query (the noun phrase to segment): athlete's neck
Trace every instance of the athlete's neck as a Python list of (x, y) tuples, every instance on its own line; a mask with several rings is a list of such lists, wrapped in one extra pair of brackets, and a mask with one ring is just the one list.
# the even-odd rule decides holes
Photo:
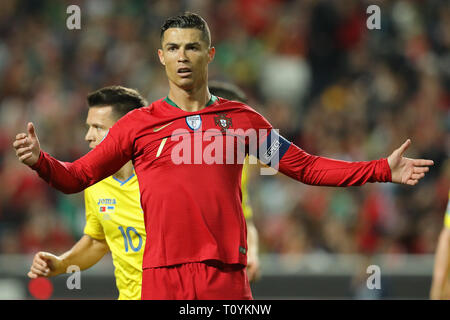
[(132, 161), (129, 161), (118, 171), (114, 174), (113, 173), (113, 177), (114, 177), (121, 181), (125, 181), (126, 180), (132, 176), (134, 168), (133, 167)]
[(169, 91), (168, 98), (174, 102), (179, 108), (185, 111), (190, 112), (198, 111), (203, 109), (211, 98), (211, 95), (206, 84), (202, 87), (190, 90), (185, 90), (179, 87), (172, 83), (169, 83)]

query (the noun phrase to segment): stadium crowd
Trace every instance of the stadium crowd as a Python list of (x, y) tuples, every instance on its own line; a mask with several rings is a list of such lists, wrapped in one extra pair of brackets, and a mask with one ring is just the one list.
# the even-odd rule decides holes
[[(201, 14), (209, 24), (217, 54), (209, 69), (210, 79), (235, 83), (249, 95), (249, 104), (265, 116), (279, 132), (309, 153), (350, 161), (370, 160), (387, 156), (408, 138), (413, 141), (406, 156), (433, 159), (435, 164), (428, 175), (415, 187), (386, 184), (368, 184), (364, 187), (336, 188), (306, 186), (279, 174), (275, 177), (260, 175), (257, 165), (251, 171), (249, 190), (262, 253), (410, 253), (414, 254), (433, 253), (442, 224), (450, 182), (450, 135), (450, 3), (446, 1), (340, 1), (248, 0), (122, 1), (102, 0), (76, 1), (27, 1), (8, 0), (0, 2), (0, 253), (34, 253), (41, 250), (60, 253), (69, 248), (82, 233), (84, 222), (84, 203), (82, 194), (65, 195), (49, 187), (31, 170), (17, 161), (11, 145), (15, 134), (24, 130), (28, 121), (34, 121), (43, 150), (64, 161), (72, 161), (89, 151), (85, 140), (86, 94), (103, 86), (118, 84), (138, 89), (150, 102), (165, 96), (168, 91), (167, 81), (156, 52), (159, 45), (159, 28), (164, 18), (186, 10)], [(375, 3), (381, 8), (381, 30), (368, 30), (366, 7)], [(81, 9), (81, 30), (68, 30), (66, 7), (76, 3)]]

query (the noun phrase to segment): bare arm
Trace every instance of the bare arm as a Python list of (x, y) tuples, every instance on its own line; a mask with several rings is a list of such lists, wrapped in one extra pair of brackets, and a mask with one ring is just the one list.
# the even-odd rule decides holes
[(29, 278), (46, 277), (55, 276), (66, 272), (67, 268), (72, 265), (76, 265), (82, 270), (87, 269), (96, 264), (109, 250), (109, 248), (105, 240), (100, 240), (92, 238), (88, 235), (84, 235), (71, 249), (60, 256), (59, 257), (47, 252), (38, 252), (34, 257), (32, 265), (28, 274)]
[(438, 243), (435, 256), (435, 263), (434, 267), (432, 284), (430, 292), (430, 298), (434, 300), (442, 299), (444, 298), (445, 286), (450, 270), (450, 229), (445, 227), (441, 232)]

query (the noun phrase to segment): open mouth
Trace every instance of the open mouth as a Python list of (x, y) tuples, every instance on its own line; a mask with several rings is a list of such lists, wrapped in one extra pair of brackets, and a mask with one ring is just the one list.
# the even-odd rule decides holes
[(186, 67), (182, 67), (177, 70), (177, 74), (181, 76), (182, 77), (186, 77), (191, 75), (192, 73), (191, 69)]

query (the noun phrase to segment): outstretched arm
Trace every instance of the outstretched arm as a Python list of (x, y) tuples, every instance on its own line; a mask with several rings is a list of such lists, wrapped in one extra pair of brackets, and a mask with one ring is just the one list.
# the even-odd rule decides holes
[[(409, 139), (391, 154), (388, 158), (371, 161), (349, 162), (311, 155), (281, 136), (264, 117), (249, 107), (246, 114), (249, 120), (250, 129), (258, 130), (260, 134), (255, 156), (264, 164), (269, 164), (284, 174), (292, 178), (311, 185), (332, 186), (355, 186), (362, 185), (368, 182), (391, 182), (410, 185), (416, 185), (429, 170), (429, 166), (434, 164), (432, 160), (418, 159), (410, 159), (402, 156), (411, 143)], [(250, 153), (254, 152), (249, 144)]]
[(71, 249), (60, 256), (59, 257), (47, 252), (38, 252), (35, 256), (32, 264), (28, 273), (28, 277), (32, 278), (43, 277), (49, 277), (58, 275), (66, 272), (67, 268), (72, 265), (76, 265), (82, 270), (87, 269), (96, 264), (109, 250), (109, 248), (105, 240), (99, 240), (92, 238), (88, 235), (84, 235)]
[(65, 193), (74, 193), (79, 192), (91, 185), (111, 175), (121, 168), (124, 164), (130, 160), (132, 155), (132, 134), (130, 131), (134, 128), (125, 121), (126, 115), (114, 125), (101, 143), (87, 154), (79, 159), (71, 163), (59, 161), (40, 149), (39, 141), (33, 124), (28, 122), (27, 133), (19, 133), (13, 143), (13, 146), (20, 161), (29, 166), (34, 170), (47, 182), (53, 187)]
[(293, 178), (310, 185), (335, 186), (357, 186), (362, 185), (368, 182), (391, 182), (411, 185), (415, 185), (429, 170), (429, 166), (433, 165), (433, 160), (417, 159), (410, 159), (402, 156), (412, 142), (408, 139), (405, 143), (393, 152), (387, 159), (383, 159), (371, 161), (351, 162), (332, 159), (311, 155), (293, 144), (288, 147), (286, 152), (281, 157), (279, 164), (279, 171)]

